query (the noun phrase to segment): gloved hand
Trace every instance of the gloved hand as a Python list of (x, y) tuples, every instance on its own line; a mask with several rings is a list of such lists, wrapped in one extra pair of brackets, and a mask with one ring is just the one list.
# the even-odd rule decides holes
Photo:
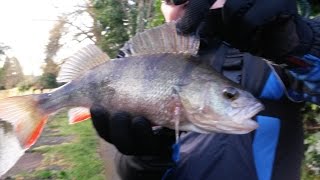
[[(178, 32), (184, 34), (188, 34), (196, 31), (196, 30), (200, 23), (206, 16), (209, 10), (212, 5), (216, 0), (189, 0), (186, 10), (183, 17), (177, 22), (177, 28)], [(185, 3), (187, 1), (181, 0), (171, 0), (173, 4), (178, 5)]]
[(160, 127), (155, 130), (153, 130), (151, 125), (149, 121), (143, 117), (131, 117), (130, 113), (124, 112), (120, 112), (110, 115), (107, 110), (103, 107), (99, 105), (93, 105), (90, 109), (93, 125), (100, 137), (112, 144), (123, 154), (127, 155), (146, 156), (150, 155), (153, 156), (160, 156), (171, 157), (171, 147), (175, 140), (175, 135), (174, 131), (166, 128), (160, 128)]
[[(212, 34), (231, 44), (232, 46), (244, 51), (267, 58), (277, 58), (282, 57), (288, 54), (298, 55), (302, 55), (310, 50), (310, 45), (313, 38), (312, 33), (313, 29), (309, 25), (309, 23), (304, 20), (298, 15), (297, 10), (296, 1), (288, 0), (239, 0), (226, 0), (224, 6), (219, 9), (210, 10), (211, 5), (216, 1), (210, 0), (190, 0), (184, 16), (177, 22), (177, 28), (178, 32), (185, 34), (202, 31), (199, 27), (205, 29), (206, 33)], [(198, 26), (202, 19), (203, 26)]]

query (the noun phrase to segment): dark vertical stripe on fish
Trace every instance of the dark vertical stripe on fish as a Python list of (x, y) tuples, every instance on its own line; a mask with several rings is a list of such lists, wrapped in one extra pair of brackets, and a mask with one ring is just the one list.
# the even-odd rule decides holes
[[(118, 59), (114, 61), (112, 62), (114, 63), (109, 63), (112, 65), (110, 69), (110, 74), (109, 74), (113, 81), (117, 81), (121, 79), (123, 76), (124, 78), (123, 74), (125, 74), (127, 69), (131, 69), (130, 68), (126, 68), (126, 66), (130, 66), (133, 64), (129, 63), (128, 64), (128, 60)], [(129, 60), (130, 62), (130, 59)]]
[(142, 90), (143, 91), (149, 90), (147, 89), (150, 88), (150, 84), (149, 83), (158, 78), (160, 78), (160, 74), (164, 72), (163, 71), (159, 71), (155, 69), (164, 69), (164, 67), (166, 67), (168, 63), (167, 62), (171, 60), (169, 58), (169, 60), (165, 58), (167, 55), (168, 54), (157, 54), (157, 55), (149, 57), (149, 58), (153, 58), (152, 60), (148, 61), (144, 61), (144, 68), (142, 71), (143, 75)]
[(188, 63), (186, 63), (185, 67), (184, 67), (182, 72), (179, 77), (179, 80), (178, 85), (182, 85), (186, 83), (186, 80), (190, 79), (190, 77), (192, 73), (193, 69), (197, 66), (194, 63), (190, 62)]
[(163, 63), (167, 63), (165, 59), (166, 58), (162, 58), (167, 55), (166, 54), (159, 56), (154, 56), (157, 58), (151, 61), (143, 61), (145, 62), (144, 65), (145, 65), (144, 72), (144, 79), (152, 80), (157, 78), (160, 76), (156, 73), (160, 71), (157, 71), (154, 69), (159, 68), (161, 67)]

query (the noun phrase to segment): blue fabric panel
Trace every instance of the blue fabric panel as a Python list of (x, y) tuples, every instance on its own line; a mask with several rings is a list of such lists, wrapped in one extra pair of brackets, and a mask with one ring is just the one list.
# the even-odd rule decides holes
[(176, 164), (180, 159), (180, 142), (176, 142), (176, 143), (172, 145), (173, 152), (172, 155), (172, 159)]
[(283, 96), (284, 92), (283, 88), (278, 79), (274, 73), (271, 73), (264, 87), (260, 96), (260, 98), (268, 99), (272, 99), (275, 100), (279, 99)]
[(305, 55), (303, 60), (307, 61), (308, 63), (312, 65), (308, 68), (299, 68), (291, 69), (290, 71), (293, 76), (298, 79), (302, 81), (305, 81), (309, 83), (310, 86), (312, 82), (313, 83), (318, 83), (319, 85), (320, 77), (320, 59), (314, 56), (310, 55)]
[(257, 130), (254, 138), (253, 149), (255, 163), (258, 177), (259, 180), (270, 180), (272, 176), (273, 163), (274, 161), (277, 146), (279, 133), (280, 131), (280, 120), (276, 118), (263, 116), (258, 116), (257, 119), (258, 125), (259, 123), (259, 127)]
[[(176, 142), (176, 143), (172, 145), (173, 152), (172, 153), (172, 159), (174, 163), (177, 163), (180, 159), (180, 144), (181, 146), (180, 142)], [(167, 169), (167, 170), (162, 177), (162, 179), (160, 180), (165, 180), (167, 177), (171, 172), (172, 170), (173, 172), (173, 168), (171, 168)]]
[[(276, 118), (264, 116), (257, 116), (257, 121), (260, 127), (256, 131), (253, 143), (253, 152), (257, 173), (259, 180), (269, 180), (272, 176), (273, 164), (275, 156), (280, 129), (280, 119)], [(284, 91), (282, 87), (275, 74), (271, 73), (264, 87), (260, 96), (262, 98), (268, 99), (272, 99), (276, 100), (281, 98), (284, 94)]]

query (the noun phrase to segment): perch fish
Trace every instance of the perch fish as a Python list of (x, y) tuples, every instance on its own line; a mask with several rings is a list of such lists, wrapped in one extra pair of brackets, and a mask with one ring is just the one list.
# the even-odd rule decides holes
[(251, 118), (263, 109), (263, 105), (251, 94), (243, 90), (236, 84), (220, 75), (198, 59), (196, 55), (199, 47), (199, 40), (191, 36), (179, 36), (176, 32), (174, 23), (168, 23), (138, 34), (126, 43), (124, 52), (127, 56), (123, 58), (111, 59), (97, 47), (93, 45), (89, 45), (83, 48), (63, 64), (57, 80), (66, 84), (48, 93), (11, 97), (0, 100), (0, 176), (13, 166), (23, 153), (35, 143), (39, 136), (50, 115), (63, 108), (72, 108), (69, 112), (71, 124), (90, 118), (90, 114), (88, 110), (93, 104), (98, 104), (103, 106), (111, 112), (126, 111), (134, 115), (143, 116), (150, 120), (152, 124), (185, 131), (192, 131), (202, 133), (217, 133), (240, 134), (247, 133), (257, 128), (257, 123)]

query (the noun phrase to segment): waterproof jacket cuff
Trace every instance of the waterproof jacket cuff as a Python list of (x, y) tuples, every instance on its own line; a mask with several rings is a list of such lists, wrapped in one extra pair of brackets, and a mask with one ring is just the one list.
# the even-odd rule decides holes
[(316, 56), (316, 57), (320, 57), (320, 17), (317, 17), (313, 19), (310, 19), (306, 21), (312, 31), (313, 36), (312, 37), (310, 50), (305, 54), (310, 54)]

